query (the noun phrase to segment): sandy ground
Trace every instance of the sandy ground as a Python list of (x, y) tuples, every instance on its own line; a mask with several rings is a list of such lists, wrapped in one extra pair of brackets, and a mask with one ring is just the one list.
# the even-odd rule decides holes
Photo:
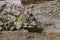
[(0, 33), (0, 40), (60, 40), (60, 34), (58, 33), (48, 33), (50, 34), (46, 33), (28, 33), (24, 34), (26, 33), (21, 33), (16, 31), (10, 32), (12, 31), (4, 31)]

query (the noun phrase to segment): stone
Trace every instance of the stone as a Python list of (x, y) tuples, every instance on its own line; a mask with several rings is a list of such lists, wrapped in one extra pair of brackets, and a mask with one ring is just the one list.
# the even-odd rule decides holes
[(20, 29), (22, 25), (22, 21), (18, 22), (16, 25), (16, 29), (19, 30)]
[(25, 26), (29, 25), (27, 24), (29, 23), (24, 23)]
[(3, 10), (9, 13), (11, 12), (11, 8), (6, 8)]
[(28, 28), (32, 28), (33, 27), (29, 25)]
[(24, 23), (24, 27), (27, 27), (28, 23)]
[(28, 33), (28, 30), (24, 30), (23, 33)]
[[(12, 19), (15, 18), (16, 16), (20, 16), (20, 14), (23, 14), (25, 18), (27, 18), (27, 20), (24, 20), (24, 22), (23, 22), (23, 27), (29, 27), (29, 28), (38, 27), (38, 28), (42, 28), (43, 29), (43, 28), (46, 28), (47, 29), (49, 28), (51, 30), (51, 29), (56, 29), (55, 31), (58, 29), (60, 30), (60, 2), (57, 2), (57, 0), (56, 1), (52, 1), (50, 0), (50, 1), (48, 0), (49, 2), (47, 2), (47, 0), (44, 0), (44, 3), (41, 3), (40, 0), (33, 0), (31, 1), (31, 0), (29, 1), (29, 0), (20, 0), (19, 2), (18, 0), (5, 0), (5, 2), (0, 1), (0, 11), (2, 9), (1, 14), (6, 16), (6, 17), (7, 18), (9, 19), (12, 18)], [(16, 29), (20, 29), (22, 27), (22, 22), (19, 22), (16, 24)], [(10, 25), (9, 24), (6, 24), (6, 25), (4, 24), (6, 28), (6, 29), (10, 27)], [(13, 30), (15, 28), (11, 26), (11, 30)], [(29, 15), (29, 13), (32, 13), (33, 14), (33, 16)], [(2, 22), (0, 22), (0, 25), (3, 25), (3, 23)], [(25, 33), (26, 30), (23, 30), (23, 33)], [(23, 5), (23, 4), (29, 4), (29, 5)], [(39, 1), (40, 3), (37, 3)], [(36, 22), (35, 22), (35, 19), (36, 19)], [(24, 22), (27, 22), (24, 24)], [(36, 22), (39, 22), (39, 23), (36, 23)], [(41, 0), (42, 2), (43, 0)], [(36, 3), (35, 5), (34, 3)], [(4, 5), (6, 5), (5, 7)], [(4, 7), (2, 7), (3, 5)], [(35, 24), (36, 26), (34, 26)], [(21, 4), (22, 1), (22, 4)], [(55, 25), (55, 28), (54, 28)], [(5, 12), (6, 11), (6, 13)], [(35, 16), (33, 17), (33, 16)], [(40, 25), (40, 24), (42, 24)], [(46, 1), (46, 2), (45, 2)], [(6, 4), (7, 4), (7, 5)], [(55, 19), (56, 19), (56, 20)], [(6, 21), (7, 22), (7, 21)], [(54, 23), (54, 24), (53, 23)], [(53, 24), (53, 25), (52, 25)], [(14, 25), (13, 25), (14, 26)], [(32, 25), (33, 25), (33, 26)]]
[(19, 16), (20, 14), (20, 12), (15, 10), (14, 8), (11, 12), (14, 14), (12, 15)]
[(34, 21), (32, 21), (31, 25), (36, 25), (36, 22)]
[(23, 34), (28, 33), (28, 30), (23, 29), (22, 28), (19, 32)]
[[(59, 5), (60, 5), (60, 2), (59, 3), (55, 1), (49, 1), (49, 2), (45, 2), (40, 4), (36, 4), (36, 5), (34, 4), (35, 6), (33, 8), (29, 9), (29, 6), (28, 6), (25, 8), (25, 13), (28, 14), (29, 12), (33, 14), (37, 22), (39, 22), (39, 25), (37, 24), (37, 26), (38, 28), (43, 28), (43, 29), (45, 28), (48, 29), (49, 28), (50, 31), (51, 29), (54, 30), (53, 33), (54, 31), (57, 31), (58, 28), (60, 30), (60, 27), (59, 26), (60, 26), (60, 6)], [(34, 19), (31, 16), (29, 17), (29, 21), (33, 22), (31, 24), (34, 24), (34, 22), (30, 21)], [(48, 24), (48, 27), (47, 26), (45, 26), (45, 24)], [(56, 28), (54, 28), (54, 25)], [(48, 32), (50, 32), (47, 30)], [(59, 21), (57, 22), (57, 21)], [(40, 24), (42, 24), (40, 25)], [(24, 1), (25, 2), (25, 1)], [(31, 4), (30, 4), (31, 5)], [(28, 9), (27, 9), (28, 8)], [(31, 26), (30, 26), (31, 27)], [(53, 28), (52, 28), (53, 27)], [(56, 29), (56, 30), (55, 29)]]
[(2, 28), (0, 25), (0, 30), (1, 32)]
[(10, 31), (13, 31), (15, 27), (13, 26), (14, 27), (10, 27)]
[(27, 27), (25, 24), (23, 27)]
[(11, 16), (11, 19), (15, 18), (15, 16)]
[(3, 22), (0, 21), (0, 25), (3, 25)]

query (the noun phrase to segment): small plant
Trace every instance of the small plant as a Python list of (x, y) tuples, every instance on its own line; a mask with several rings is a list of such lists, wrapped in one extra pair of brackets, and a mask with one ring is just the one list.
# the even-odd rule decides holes
[(9, 20), (3, 16), (0, 16), (0, 21), (5, 22), (14, 22), (12, 23), (16, 24), (21, 21), (22, 21), (23, 17), (22, 15), (19, 17), (17, 17)]
[(10, 21), (8, 19), (3, 16), (1, 16), (0, 19), (0, 21), (5, 22)]
[(10, 22), (14, 22), (14, 24), (16, 24), (21, 21), (22, 21), (23, 17), (22, 15), (19, 17), (17, 17), (10, 20)]

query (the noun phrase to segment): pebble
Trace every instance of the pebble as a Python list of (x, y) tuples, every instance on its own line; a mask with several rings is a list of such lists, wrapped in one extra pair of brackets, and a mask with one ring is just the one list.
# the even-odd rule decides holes
[(27, 25), (24, 25), (24, 27), (27, 27)]
[(28, 24), (29, 23), (24, 23), (24, 26), (27, 26)]
[(23, 30), (23, 33), (28, 33), (28, 30)]
[(28, 26), (30, 28), (33, 26)]
[(30, 24), (32, 25), (36, 25), (36, 22), (34, 21)]

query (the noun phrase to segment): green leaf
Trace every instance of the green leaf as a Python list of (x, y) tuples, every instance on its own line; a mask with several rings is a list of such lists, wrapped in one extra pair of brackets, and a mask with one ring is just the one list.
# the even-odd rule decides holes
[(23, 17), (22, 15), (19, 17), (17, 17), (10, 20), (12, 23), (13, 21), (15, 25), (16, 24), (21, 21), (22, 21)]

